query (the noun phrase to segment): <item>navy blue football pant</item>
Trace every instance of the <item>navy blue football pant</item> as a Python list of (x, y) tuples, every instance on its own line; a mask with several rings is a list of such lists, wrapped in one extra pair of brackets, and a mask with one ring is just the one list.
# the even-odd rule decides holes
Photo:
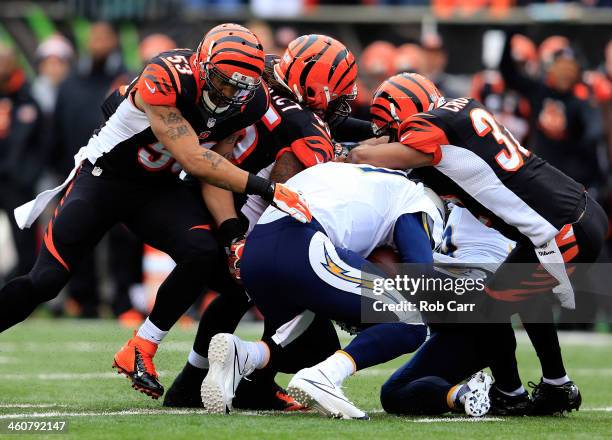
[(407, 363), (395, 372), (381, 388), (381, 403), (386, 412), (404, 415), (415, 415), (419, 414), (436, 415), (450, 412), (449, 393), (453, 386), (465, 380), (475, 373), (487, 367), (495, 369), (497, 362), (506, 360), (499, 354), (508, 347), (498, 348), (499, 340), (506, 340), (513, 329), (509, 323), (505, 325), (498, 324), (488, 327), (482, 324), (444, 324), (432, 325), (430, 337)]
[[(362, 324), (362, 308), (371, 309), (375, 299), (361, 295), (364, 283), (361, 271), (381, 275), (380, 271), (360, 255), (347, 249), (335, 248), (317, 221), (305, 225), (286, 217), (268, 224), (258, 224), (247, 239), (241, 265), (242, 278), (248, 293), (265, 317), (266, 327), (278, 330), (272, 339), (278, 345), (284, 347), (300, 336), (314, 316), (327, 318), (361, 330), (358, 335), (345, 349), (355, 360), (357, 368), (361, 369), (384, 362), (413, 351), (422, 343), (426, 335), (425, 326), (398, 322), (398, 316), (392, 312), (380, 312), (379, 318), (386, 323), (366, 325)], [(405, 215), (403, 222), (417, 235), (415, 246), (406, 252), (413, 255), (423, 241), (427, 243), (428, 259), (432, 258), (428, 237), (416, 215)]]

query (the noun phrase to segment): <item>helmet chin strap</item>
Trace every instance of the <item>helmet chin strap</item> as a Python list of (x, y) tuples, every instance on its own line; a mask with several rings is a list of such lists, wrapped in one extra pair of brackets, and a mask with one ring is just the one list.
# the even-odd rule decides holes
[(215, 114), (220, 114), (226, 112), (229, 108), (231, 106), (220, 107), (217, 105), (213, 103), (208, 94), (208, 90), (204, 90), (202, 93), (202, 99), (205, 106), (209, 111)]

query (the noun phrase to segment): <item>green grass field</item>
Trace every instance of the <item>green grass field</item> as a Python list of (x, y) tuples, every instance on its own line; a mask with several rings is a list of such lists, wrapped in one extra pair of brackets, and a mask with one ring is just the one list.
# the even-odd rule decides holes
[[(111, 367), (113, 353), (131, 336), (129, 331), (108, 320), (93, 321), (32, 319), (0, 336), (0, 437), (13, 439), (16, 435), (6, 435), (6, 426), (10, 420), (61, 420), (69, 422), (68, 433), (48, 434), (49, 438), (141, 439), (196, 438), (212, 439), (273, 438), (309, 439), (344, 438), (382, 439), (387, 438), (525, 438), (575, 439), (612, 438), (612, 336), (603, 334), (562, 334), (562, 343), (567, 366), (572, 377), (581, 387), (584, 401), (582, 411), (563, 417), (531, 418), (486, 418), (479, 420), (453, 416), (434, 418), (402, 418), (386, 415), (381, 411), (378, 396), (380, 385), (405, 358), (361, 372), (348, 380), (346, 394), (360, 407), (370, 412), (371, 421), (326, 420), (315, 414), (234, 413), (227, 416), (213, 416), (186, 410), (165, 410), (160, 403), (130, 389), (128, 380), (115, 374)], [(156, 364), (164, 385), (168, 387), (182, 366), (189, 350), (195, 329), (186, 330), (174, 329), (165, 340), (156, 357)], [(520, 335), (518, 353), (523, 381), (540, 379), (537, 360), (524, 335)], [(240, 327), (239, 334), (247, 338), (255, 338), (260, 334), (257, 327), (248, 325)], [(41, 434), (21, 435), (17, 438), (43, 438)], [(289, 376), (279, 376), (279, 382), (285, 386)]]

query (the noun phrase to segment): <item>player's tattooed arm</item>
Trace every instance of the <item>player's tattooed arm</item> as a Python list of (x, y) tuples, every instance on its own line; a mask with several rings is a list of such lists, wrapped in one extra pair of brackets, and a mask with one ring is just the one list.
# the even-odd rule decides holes
[(151, 128), (157, 138), (180, 164), (187, 173), (210, 184), (235, 192), (242, 192), (246, 190), (249, 173), (240, 169), (218, 154), (213, 151), (204, 149), (200, 146), (198, 137), (191, 125), (182, 115), (178, 108), (167, 106), (156, 106), (145, 103), (137, 93), (135, 97), (136, 105), (145, 112), (150, 122)]
[(433, 155), (421, 152), (415, 149), (397, 142), (384, 144), (374, 146), (360, 146), (350, 151), (346, 160), (347, 163), (364, 164), (393, 169), (402, 169), (402, 170), (422, 167), (433, 164)]

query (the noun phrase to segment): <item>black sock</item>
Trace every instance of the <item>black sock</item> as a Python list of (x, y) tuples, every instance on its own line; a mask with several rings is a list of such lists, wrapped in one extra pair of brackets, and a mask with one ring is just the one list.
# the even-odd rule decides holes
[(541, 365), (543, 377), (550, 379), (560, 378), (566, 375), (566, 371), (564, 367), (561, 350), (555, 325), (553, 322), (544, 323), (524, 323), (524, 327), (538, 356)]
[(508, 392), (516, 390), (522, 385), (518, 370), (515, 353), (516, 347), (516, 341), (513, 328), (510, 323), (505, 324), (489, 324), (483, 334), (487, 339), (482, 349), (490, 350), (491, 354), (491, 359), (489, 363), (496, 385), (500, 389)]
[(187, 362), (183, 368), (181, 374), (183, 379), (188, 382), (197, 382), (201, 384), (208, 372), (208, 369), (201, 369), (194, 366)]

